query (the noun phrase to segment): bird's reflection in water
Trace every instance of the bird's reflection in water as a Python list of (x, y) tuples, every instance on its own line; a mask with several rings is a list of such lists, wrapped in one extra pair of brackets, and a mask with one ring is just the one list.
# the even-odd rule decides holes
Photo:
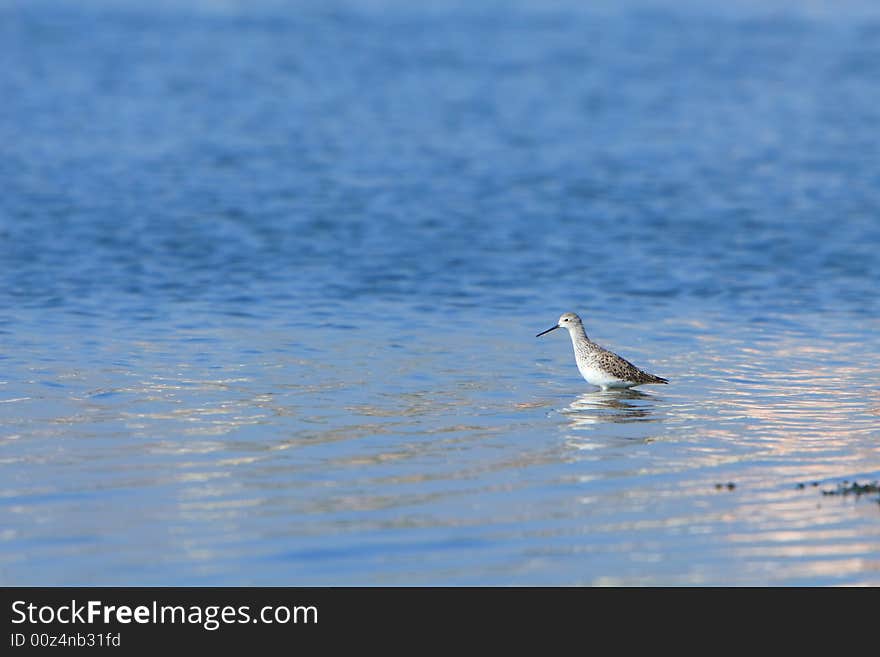
[(569, 419), (572, 429), (579, 430), (591, 429), (597, 424), (608, 422), (615, 423), (625, 423), (653, 421), (658, 419), (654, 412), (654, 405), (657, 400), (655, 396), (631, 389), (621, 390), (600, 390), (581, 394), (568, 406), (560, 411)]

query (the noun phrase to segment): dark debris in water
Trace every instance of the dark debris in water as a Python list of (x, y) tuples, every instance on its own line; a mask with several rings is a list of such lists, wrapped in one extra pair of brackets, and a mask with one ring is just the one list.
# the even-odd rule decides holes
[[(856, 481), (851, 482), (846, 479), (839, 483), (835, 489), (823, 489), (821, 492), (823, 496), (837, 496), (844, 497), (853, 496), (859, 498), (865, 495), (880, 494), (880, 482), (876, 481), (865, 483), (860, 483)], [(804, 490), (808, 484), (802, 483), (798, 483), (795, 487), (799, 490)], [(819, 482), (813, 482), (810, 486), (815, 487), (820, 486)], [(880, 495), (873, 500), (880, 504)]]
[[(858, 497), (869, 494), (880, 493), (880, 485), (877, 481), (861, 484), (854, 482), (843, 481), (836, 489), (828, 490), (822, 490), (822, 495), (827, 496), (845, 496), (854, 495)], [(877, 501), (880, 502), (880, 497)]]
[(736, 489), (736, 484), (732, 482), (727, 482), (726, 484), (720, 483), (715, 483), (715, 490), (721, 490), (726, 489), (732, 491)]

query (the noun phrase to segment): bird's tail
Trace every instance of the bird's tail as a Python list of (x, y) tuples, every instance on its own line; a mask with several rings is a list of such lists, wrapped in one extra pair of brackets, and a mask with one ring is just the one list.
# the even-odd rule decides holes
[(651, 375), (651, 379), (650, 383), (664, 384), (668, 384), (670, 382), (666, 379), (658, 376)]

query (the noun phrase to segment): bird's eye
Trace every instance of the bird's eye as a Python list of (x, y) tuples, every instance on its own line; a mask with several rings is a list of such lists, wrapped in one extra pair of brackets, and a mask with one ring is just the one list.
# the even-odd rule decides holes
[(562, 321), (568, 322), (569, 320), (570, 319), (566, 318)]

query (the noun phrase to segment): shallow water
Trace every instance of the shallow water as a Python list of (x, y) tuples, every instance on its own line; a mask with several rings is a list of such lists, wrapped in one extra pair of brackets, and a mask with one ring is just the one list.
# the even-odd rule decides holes
[[(843, 482), (880, 480), (880, 294), (880, 157), (875, 138), (880, 111), (880, 11), (867, 4), (736, 3), (717, 11), (692, 3), (630, 2), (593, 10), (574, 2), (439, 3), (419, 12), (393, 1), (290, 6), (260, 3), (0, 3), (0, 53), (9, 64), (0, 77), (0, 181), (0, 584), (689, 584), (880, 584), (880, 507), (875, 496), (823, 496)], [(580, 380), (564, 333), (534, 338), (567, 309), (582, 313), (590, 337), (672, 383), (625, 392), (599, 392)]]

